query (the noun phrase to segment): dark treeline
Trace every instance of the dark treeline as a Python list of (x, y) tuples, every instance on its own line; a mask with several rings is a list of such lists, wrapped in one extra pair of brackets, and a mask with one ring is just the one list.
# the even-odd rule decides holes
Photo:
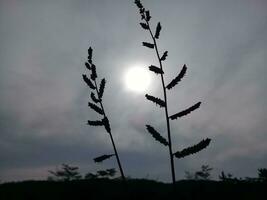
[(123, 181), (118, 179), (95, 178), (93, 179), (84, 179), (68, 181), (28, 181), (13, 183), (5, 183), (0, 185), (0, 200), (7, 200), (30, 199), (46, 200), (45, 199), (114, 199), (142, 199), (146, 198), (151, 199), (167, 199), (172, 196), (178, 199), (188, 200), (195, 199), (226, 199), (226, 198), (247, 200), (258, 199), (266, 194), (267, 182), (259, 181), (223, 181), (201, 180), (185, 180), (177, 181), (173, 188), (173, 184), (157, 182), (156, 181), (141, 179), (128, 179), (126, 187)]
[(174, 195), (180, 199), (223, 199), (227, 198), (236, 199), (258, 199), (264, 195), (267, 184), (267, 168), (258, 169), (258, 176), (254, 178), (245, 177), (243, 178), (238, 178), (231, 174), (223, 171), (218, 176), (219, 180), (213, 180), (211, 175), (212, 169), (209, 165), (202, 165), (199, 170), (193, 172), (185, 171), (185, 180), (176, 181), (173, 191), (173, 184), (158, 182), (154, 180), (127, 178), (126, 185), (120, 176), (116, 176), (117, 171), (113, 168), (104, 170), (99, 170), (95, 172), (89, 172), (82, 176), (78, 167), (62, 164), (60, 169), (49, 171), (49, 175), (46, 180), (40, 181), (28, 181), (4, 183), (0, 184), (0, 200), (35, 199), (92, 199), (114, 199), (118, 198), (133, 199), (142, 198), (146, 197), (150, 199), (162, 199), (170, 197)]
[[(48, 171), (50, 175), (47, 178), (48, 181), (68, 181), (79, 180), (86, 179), (84, 180), (97, 179), (111, 179), (122, 180), (121, 176), (116, 176), (117, 172), (115, 168), (112, 168), (103, 170), (99, 170), (95, 172), (89, 172), (84, 175), (82, 175), (79, 171), (79, 167), (75, 166), (71, 166), (67, 164), (62, 164), (61, 169), (53, 170), (55, 171), (51, 170)], [(222, 171), (221, 172), (217, 177), (218, 177), (219, 181), (236, 182), (267, 182), (267, 168), (259, 168), (257, 172), (259, 176), (255, 177), (235, 177), (233, 174)], [(187, 180), (213, 180), (212, 173), (213, 168), (208, 165), (202, 165), (199, 170), (198, 170), (194, 172), (185, 171), (184, 179)], [(127, 178), (128, 181), (132, 179), (129, 175)]]

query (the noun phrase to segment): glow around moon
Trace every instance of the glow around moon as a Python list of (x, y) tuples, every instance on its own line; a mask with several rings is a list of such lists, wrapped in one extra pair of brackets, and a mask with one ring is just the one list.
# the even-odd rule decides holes
[(146, 91), (148, 88), (151, 82), (151, 78), (148, 69), (147, 69), (143, 67), (135, 66), (128, 69), (125, 74), (124, 79), (126, 86), (127, 89), (132, 91), (140, 93)]

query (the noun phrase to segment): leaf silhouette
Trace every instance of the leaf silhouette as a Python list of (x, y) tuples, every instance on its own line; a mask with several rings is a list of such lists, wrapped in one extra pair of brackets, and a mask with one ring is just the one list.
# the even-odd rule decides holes
[(160, 22), (158, 22), (156, 29), (155, 36), (153, 36), (157, 39), (159, 39), (160, 32), (162, 27), (161, 26)]
[(141, 16), (141, 20), (145, 19), (144, 10), (145, 9), (140, 9)]
[(166, 58), (168, 55), (168, 51), (165, 51), (161, 58), (159, 59), (162, 61), (166, 60)]
[(93, 63), (91, 67), (92, 74), (91, 72), (91, 79), (94, 80), (97, 78), (96, 67)]
[(88, 52), (88, 60), (92, 60), (92, 56), (93, 50), (91, 47), (89, 47)]
[(149, 70), (152, 71), (157, 74), (163, 74), (164, 73), (161, 68), (151, 65), (150, 67), (149, 65)]
[(171, 116), (169, 118), (173, 120), (179, 118), (177, 117), (182, 117), (186, 115), (200, 107), (201, 102), (199, 102), (194, 105), (185, 110), (182, 111)]
[(104, 155), (97, 157), (93, 159), (96, 163), (98, 163), (110, 158), (111, 157), (115, 155), (116, 154), (107, 154), (109, 155), (104, 154)]
[(103, 124), (103, 122), (98, 120), (96, 121), (94, 121), (88, 120), (88, 125), (95, 126), (102, 126)]
[(140, 8), (139, 11), (141, 15), (143, 15), (145, 11), (145, 8)]
[(92, 100), (96, 103), (99, 103), (100, 101), (100, 100), (96, 98), (95, 94), (92, 92), (91, 91), (91, 95), (90, 95)]
[(140, 23), (141, 27), (146, 30), (150, 29), (149, 28), (149, 26), (145, 23)]
[(146, 94), (145, 97), (149, 100), (157, 104), (161, 107), (165, 107), (166, 105), (164, 101), (159, 98), (157, 98), (153, 96)]
[(102, 122), (106, 130), (109, 134), (111, 134), (111, 130), (108, 118), (106, 117), (105, 116), (102, 120)]
[(83, 77), (83, 79), (86, 84), (92, 89), (95, 90), (93, 89), (97, 89), (96, 88), (88, 77), (84, 74), (82, 75)]
[(99, 98), (102, 99), (103, 95), (106, 82), (104, 78), (101, 80), (99, 91)]
[(178, 76), (173, 79), (166, 87), (168, 89), (170, 89), (176, 85), (184, 76), (186, 72), (187, 68), (185, 64), (184, 64), (182, 69), (178, 75)]
[(142, 10), (143, 6), (140, 1), (141, 0), (135, 0), (135, 3), (140, 10), (141, 8)]
[(152, 48), (154, 48), (154, 44), (149, 43), (145, 42), (143, 42), (143, 46), (150, 48), (154, 49)]
[(173, 154), (176, 158), (182, 158), (191, 154), (197, 153), (198, 152), (202, 150), (208, 146), (211, 140), (211, 139), (208, 138), (203, 140), (202, 141), (195, 145), (184, 149), (181, 151), (177, 151), (177, 152)]
[(146, 19), (148, 22), (151, 18), (150, 13), (148, 9), (146, 12), (145, 10)]
[(167, 146), (168, 144), (167, 140), (158, 133), (152, 126), (148, 125), (146, 125), (146, 127), (149, 133), (158, 141), (164, 145)]
[(92, 103), (89, 102), (88, 105), (89, 107), (98, 113), (102, 115), (104, 114), (102, 109), (96, 105)]
[(85, 65), (88, 70), (91, 70), (91, 65), (90, 67), (89, 63), (85, 62)]

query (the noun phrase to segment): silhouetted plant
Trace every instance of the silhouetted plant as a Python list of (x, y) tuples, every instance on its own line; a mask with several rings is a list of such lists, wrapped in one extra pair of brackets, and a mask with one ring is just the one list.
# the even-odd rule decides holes
[(173, 154), (172, 143), (170, 125), (170, 120), (174, 120), (184, 116), (195, 110), (200, 107), (201, 101), (188, 108), (173, 115), (169, 115), (167, 100), (167, 89), (170, 90), (176, 86), (181, 80), (185, 75), (188, 67), (184, 64), (180, 72), (170, 83), (166, 85), (164, 77), (163, 63), (166, 59), (168, 55), (168, 51), (164, 51), (163, 54), (160, 54), (156, 40), (158, 40), (162, 29), (161, 23), (159, 21), (156, 27), (155, 33), (153, 35), (150, 25), (150, 20), (151, 18), (150, 11), (145, 9), (140, 0), (135, 0), (135, 3), (139, 10), (141, 17), (141, 21), (140, 26), (146, 31), (148, 31), (152, 39), (152, 42), (143, 42), (142, 45), (150, 49), (154, 49), (160, 66), (155, 66), (153, 65), (149, 66), (149, 70), (153, 72), (157, 75), (160, 75), (162, 85), (164, 100), (147, 94), (144, 96), (150, 101), (158, 105), (163, 108), (164, 108), (165, 112), (166, 121), (167, 129), (167, 140), (154, 128), (150, 125), (146, 125), (147, 131), (158, 141), (169, 148), (169, 152), (171, 167), (172, 179), (173, 185), (175, 182), (175, 178), (174, 157), (178, 158), (182, 158), (189, 155), (196, 153), (200, 151), (208, 146), (211, 140), (208, 138), (203, 140), (197, 144), (174, 153)]
[(233, 180), (233, 175), (229, 173), (225, 174), (225, 173), (223, 170), (219, 176), (219, 179), (222, 181), (229, 181)]
[[(202, 165), (201, 168), (201, 170), (197, 171), (193, 173), (194, 172), (185, 171), (185, 178), (189, 180), (207, 180), (211, 178), (210, 173), (213, 168), (209, 167), (209, 165)], [(225, 175), (224, 172), (222, 172), (224, 178)]]
[(96, 171), (98, 172), (96, 174), (92, 173), (87, 173), (84, 178), (87, 179), (92, 179), (103, 178), (107, 178), (109, 179), (114, 177), (116, 173), (117, 172), (115, 168), (111, 168), (109, 169)]
[(97, 171), (98, 176), (102, 178), (111, 178), (115, 176), (116, 172), (117, 171), (113, 168), (110, 169), (102, 170)]
[(47, 171), (53, 176), (49, 176), (48, 179), (48, 180), (59, 181), (68, 181), (77, 180), (81, 179), (81, 176), (78, 170), (80, 168), (72, 166), (66, 164), (62, 164), (62, 169), (54, 171)]
[(219, 176), (219, 179), (222, 181), (235, 182), (233, 183), (244, 182), (252, 183), (257, 182), (263, 182), (267, 181), (267, 169), (265, 168), (261, 168), (259, 169), (258, 170), (258, 177), (242, 177), (244, 178), (240, 177), (239, 178), (237, 177), (233, 177), (233, 175), (228, 173), (229, 174), (225, 174), (223, 170)]
[(196, 171), (195, 174), (195, 179), (199, 180), (199, 179), (203, 180), (207, 180), (210, 179), (211, 176), (210, 173), (211, 172), (213, 168), (209, 167), (209, 165), (203, 165), (202, 164), (201, 169), (200, 171)]
[(258, 177), (260, 181), (267, 181), (267, 168), (262, 168), (258, 169)]
[(98, 175), (90, 172), (88, 173), (86, 173), (84, 177), (84, 179), (95, 179), (99, 178)]
[(82, 75), (84, 81), (88, 86), (91, 90), (91, 94), (90, 95), (92, 102), (89, 102), (88, 105), (91, 109), (100, 115), (102, 119), (100, 120), (96, 120), (94, 121), (88, 120), (88, 125), (95, 126), (104, 126), (105, 130), (109, 134), (114, 151), (114, 154), (108, 154), (102, 155), (93, 159), (96, 163), (99, 163), (111, 157), (115, 156), (118, 164), (122, 179), (125, 180), (124, 172), (123, 171), (119, 157), (114, 140), (112, 134), (110, 125), (108, 117), (106, 115), (103, 104), (103, 96), (106, 83), (106, 79), (102, 78), (99, 85), (97, 84), (97, 80), (98, 76), (96, 71), (96, 67), (92, 60), (93, 49), (89, 46), (88, 53), (88, 62), (85, 62), (85, 66), (90, 72), (90, 77), (85, 74)]

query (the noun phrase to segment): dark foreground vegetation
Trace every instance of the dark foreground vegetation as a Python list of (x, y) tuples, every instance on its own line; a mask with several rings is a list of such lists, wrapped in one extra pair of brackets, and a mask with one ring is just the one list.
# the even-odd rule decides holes
[(174, 193), (173, 190), (173, 185), (144, 179), (132, 179), (127, 181), (127, 185), (124, 185), (123, 181), (114, 179), (93, 179), (89, 180), (77, 180), (64, 182), (48, 181), (29, 181), (9, 183), (4, 183), (0, 185), (0, 200), (20, 200), (25, 199), (29, 200), (33, 199), (40, 200), (55, 199), (59, 200), (64, 199), (139, 199), (168, 199), (168, 197), (175, 196), (175, 199), (182, 199), (186, 200), (197, 199), (240, 199), (245, 200), (260, 199), (266, 195), (267, 182), (255, 181), (222, 181), (200, 180), (184, 180), (176, 182)]

